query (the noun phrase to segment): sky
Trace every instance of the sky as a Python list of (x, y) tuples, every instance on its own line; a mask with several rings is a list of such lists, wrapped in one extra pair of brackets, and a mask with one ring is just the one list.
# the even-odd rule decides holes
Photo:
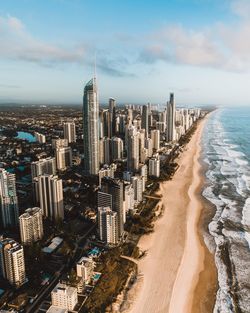
[(100, 103), (107, 103), (109, 97), (114, 97), (118, 104), (133, 103), (142, 103), (164, 104), (168, 99), (170, 92), (174, 92), (177, 104), (186, 105), (250, 105), (250, 0), (91, 0), (0, 0), (0, 103), (47, 104), (81, 104), (84, 85), (94, 74), (95, 55)]

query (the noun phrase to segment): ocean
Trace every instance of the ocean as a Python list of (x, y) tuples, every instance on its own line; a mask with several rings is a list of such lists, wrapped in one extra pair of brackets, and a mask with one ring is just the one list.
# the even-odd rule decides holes
[(215, 208), (215, 214), (208, 227), (210, 235), (210, 239), (205, 238), (205, 242), (214, 253), (216, 266), (218, 271), (218, 281), (219, 287), (217, 292), (214, 313), (233, 313), (237, 312), (250, 313), (250, 108), (222, 108), (211, 113), (205, 126), (202, 140), (203, 150), (203, 159), (206, 164), (206, 183), (203, 192), (203, 196), (213, 203)]

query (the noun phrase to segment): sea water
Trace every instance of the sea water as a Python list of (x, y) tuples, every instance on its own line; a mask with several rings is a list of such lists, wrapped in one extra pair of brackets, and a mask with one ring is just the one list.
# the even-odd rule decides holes
[(203, 148), (203, 156), (204, 160), (207, 164), (206, 179), (206, 185), (203, 191), (203, 195), (211, 202), (215, 205), (216, 210), (213, 218), (209, 224), (209, 232), (213, 238), (215, 261), (218, 272), (218, 281), (219, 287), (217, 293), (214, 313), (240, 312), (245, 313), (250, 312), (250, 108), (223, 108), (215, 111), (210, 114), (205, 127), (202, 140)]

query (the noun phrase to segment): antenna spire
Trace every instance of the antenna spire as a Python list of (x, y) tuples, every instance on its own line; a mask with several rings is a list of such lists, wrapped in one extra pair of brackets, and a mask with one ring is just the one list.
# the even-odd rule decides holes
[(96, 79), (96, 53), (95, 51), (94, 62), (94, 79)]

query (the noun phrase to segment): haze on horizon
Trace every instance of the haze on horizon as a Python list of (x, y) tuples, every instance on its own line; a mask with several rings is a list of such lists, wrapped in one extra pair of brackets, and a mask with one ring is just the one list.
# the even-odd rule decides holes
[(177, 104), (198, 105), (196, 104), (250, 105), (250, 90), (248, 85), (250, 80), (250, 0), (175, 0), (137, 1), (98, 0), (94, 1), (66, 0), (13, 0), (0, 3), (0, 102), (56, 104), (81, 104), (83, 86), (93, 75), (94, 54), (97, 53), (97, 68), (100, 102), (105, 104), (110, 96), (116, 98), (118, 103), (144, 103), (149, 102), (162, 104), (166, 102), (169, 92), (175, 92)]

